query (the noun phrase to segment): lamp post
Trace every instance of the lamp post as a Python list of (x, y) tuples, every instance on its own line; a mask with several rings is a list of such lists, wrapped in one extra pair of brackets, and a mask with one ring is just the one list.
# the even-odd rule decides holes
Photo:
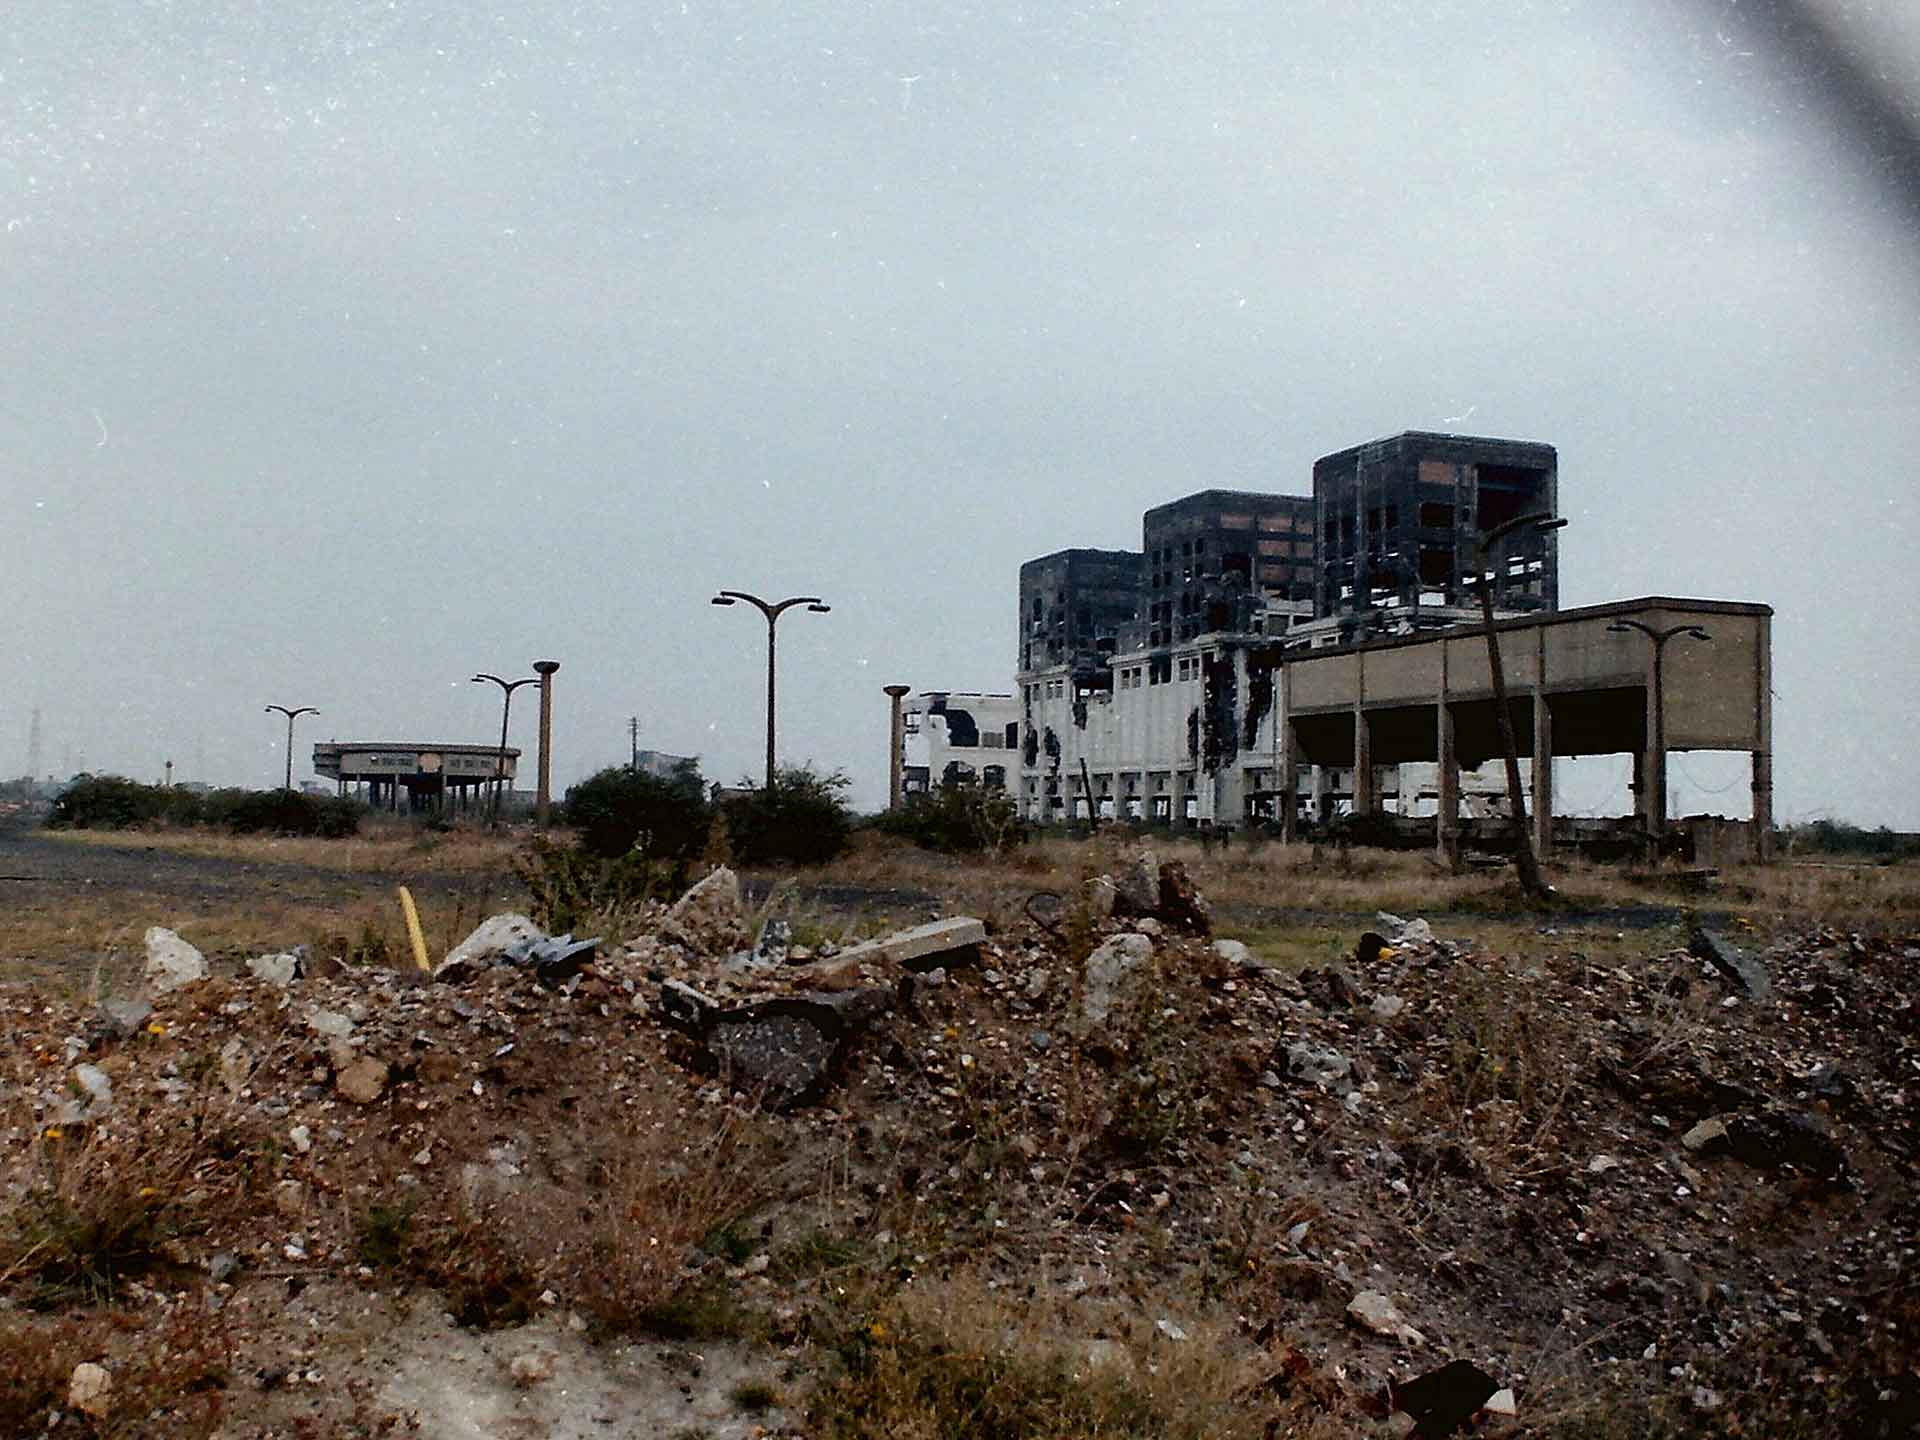
[(1652, 641), (1652, 716), (1651, 731), (1652, 773), (1646, 778), (1651, 790), (1651, 800), (1646, 813), (1646, 824), (1650, 842), (1657, 847), (1665, 836), (1667, 803), (1667, 773), (1664, 725), (1664, 649), (1669, 641), (1682, 635), (1703, 641), (1711, 640), (1709, 632), (1696, 624), (1682, 624), (1659, 629), (1633, 619), (1621, 619), (1607, 626), (1609, 632), (1623, 634), (1638, 630)]
[(903, 802), (903, 766), (904, 722), (902, 706), (903, 699), (912, 688), (905, 684), (890, 684), (882, 688), (890, 702), (890, 747), (888, 811), (898, 810)]
[(291, 780), (294, 721), (298, 716), (305, 714), (319, 714), (318, 708), (303, 706), (290, 709), (280, 705), (266, 705), (265, 712), (277, 712), (287, 717), (287, 737), (285, 782), (283, 788), (292, 790)]
[(470, 677), (473, 683), (491, 682), (499, 686), (503, 693), (503, 708), (500, 738), (496, 761), (496, 773), (490, 819), (490, 826), (498, 827), (504, 783), (505, 754), (512, 694), (518, 687), (540, 683), (539, 677), (529, 677), (509, 682), (495, 675), (483, 672)]
[(724, 590), (712, 597), (711, 603), (718, 606), (729, 606), (739, 602), (746, 602), (758, 608), (766, 619), (768, 632), (767, 670), (766, 786), (771, 791), (775, 777), (775, 738), (776, 624), (781, 614), (794, 605), (804, 604), (811, 613), (827, 613), (832, 608), (816, 597), (802, 596), (789, 598), (772, 604), (750, 593)]
[(1551, 894), (1540, 873), (1527, 828), (1527, 820), (1519, 773), (1517, 747), (1509, 713), (1503, 666), (1494, 626), (1491, 579), (1487, 574), (1487, 556), (1494, 546), (1509, 534), (1524, 527), (1540, 534), (1564, 527), (1568, 522), (1543, 511), (1516, 516), (1485, 533), (1477, 542), (1477, 573), (1480, 584), (1484, 632), (1488, 653), (1498, 730), (1504, 751), (1510, 813), (1515, 830), (1517, 872), (1523, 892), (1533, 899), (1544, 900)]

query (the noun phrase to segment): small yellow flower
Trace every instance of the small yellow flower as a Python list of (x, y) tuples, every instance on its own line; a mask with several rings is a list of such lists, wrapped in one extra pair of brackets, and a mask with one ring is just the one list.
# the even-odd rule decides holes
[(161, 1023), (156, 1021), (151, 1023), (147, 1026), (148, 1033), (157, 1036), (162, 1036), (166, 1034), (166, 1027)]
[(58, 1126), (48, 1126), (44, 1132), (44, 1137), (48, 1139), (57, 1140), (62, 1137), (62, 1129)]
[(884, 1340), (887, 1335), (887, 1330), (883, 1323), (876, 1321), (869, 1326), (868, 1331), (871, 1338), (875, 1340)]

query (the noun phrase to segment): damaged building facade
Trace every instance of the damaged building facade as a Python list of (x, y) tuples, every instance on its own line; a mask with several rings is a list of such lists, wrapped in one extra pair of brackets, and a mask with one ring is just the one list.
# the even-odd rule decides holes
[(1004, 693), (926, 691), (901, 703), (902, 756), (902, 798), (923, 795), (943, 785), (975, 783), (1011, 792), (1018, 781), (1021, 710), (1015, 695)]
[(1634, 755), (1635, 791), (1649, 816), (1665, 760), (1654, 752), (1655, 651), (1644, 631), (1692, 625), (1712, 634), (1663, 687), (1666, 749), (1744, 750), (1753, 755), (1756, 832), (1770, 819), (1770, 614), (1768, 607), (1659, 597), (1560, 611), (1556, 532), (1521, 526), (1483, 556), (1487, 535), (1514, 519), (1558, 513), (1557, 453), (1548, 444), (1410, 432), (1328, 455), (1314, 464), (1311, 496), (1208, 490), (1145, 512), (1140, 552), (1065, 550), (1027, 562), (1020, 571), (1018, 804), (1024, 817), (1039, 821), (1096, 816), (1218, 827), (1269, 819), (1287, 833), (1340, 814), (1433, 816), (1441, 845), (1453, 844), (1463, 815), (1500, 813), (1505, 791), (1480, 608), (1482, 585), (1491, 587), (1518, 748), (1527, 757), (1539, 838), (1552, 838), (1552, 757), (1620, 753)]

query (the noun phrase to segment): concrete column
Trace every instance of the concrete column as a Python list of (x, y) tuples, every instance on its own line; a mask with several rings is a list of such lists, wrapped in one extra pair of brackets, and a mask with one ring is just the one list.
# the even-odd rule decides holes
[(1353, 811), (1356, 816), (1371, 816), (1376, 813), (1378, 804), (1375, 789), (1372, 755), (1370, 719), (1363, 707), (1356, 707), (1353, 714), (1354, 734), (1354, 762)]
[(1534, 697), (1534, 721), (1532, 771), (1532, 798), (1535, 853), (1538, 860), (1545, 862), (1551, 855), (1554, 809), (1552, 754), (1552, 722), (1550, 702), (1543, 692), (1536, 690)]
[(1459, 852), (1460, 773), (1456, 748), (1455, 721), (1452, 707), (1443, 696), (1437, 706), (1438, 804), (1436, 824), (1437, 849), (1442, 860), (1451, 866), (1457, 859)]
[(1647, 748), (1637, 777), (1640, 782), (1641, 814), (1645, 831), (1650, 840), (1658, 840), (1666, 806), (1666, 768), (1661, 741), (1662, 727), (1656, 704), (1659, 689), (1650, 676), (1646, 689), (1646, 723)]
[(1774, 858), (1773, 826), (1771, 646), (1771, 619), (1767, 615), (1756, 619), (1756, 659), (1755, 730), (1760, 744), (1752, 756), (1752, 803), (1753, 853), (1759, 864), (1771, 863)]
[(1276, 778), (1278, 821), (1283, 842), (1292, 843), (1298, 839), (1297, 801), (1298, 791), (1298, 750), (1293, 726), (1289, 717), (1281, 722), (1280, 735), (1280, 759)]
[(910, 685), (894, 684), (882, 687), (890, 702), (890, 730), (889, 797), (886, 809), (897, 810), (903, 801), (904, 734), (903, 697), (910, 692)]
[(1185, 803), (1189, 793), (1189, 778), (1186, 772), (1179, 769), (1171, 771), (1170, 782), (1171, 786), (1170, 823), (1177, 828), (1186, 825), (1185, 810)]
[(1310, 786), (1311, 810), (1312, 818), (1316, 826), (1320, 824), (1326, 809), (1326, 801), (1329, 784), (1327, 768), (1316, 764), (1311, 767)]
[(537, 777), (536, 822), (540, 826), (548, 825), (550, 817), (551, 780), (552, 684), (552, 676), (560, 668), (559, 663), (551, 660), (543, 660), (532, 663), (539, 678), (539, 743), (540, 747)]

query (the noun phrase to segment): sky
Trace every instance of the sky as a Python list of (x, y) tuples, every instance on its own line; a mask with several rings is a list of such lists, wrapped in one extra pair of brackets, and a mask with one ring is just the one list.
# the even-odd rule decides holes
[[(282, 774), (286, 728), (264, 705), (315, 705), (294, 746), (299, 779), (319, 738), (494, 743), (500, 692), (467, 679), (556, 659), (556, 785), (625, 758), (632, 715), (644, 747), (699, 756), (709, 779), (751, 776), (763, 756), (765, 626), (751, 610), (709, 606), (715, 589), (824, 597), (832, 613), (790, 612), (780, 626), (780, 756), (847, 772), (860, 807), (884, 801), (887, 685), (1011, 690), (1018, 564), (1064, 546), (1137, 547), (1144, 508), (1208, 486), (1306, 493), (1316, 456), (1410, 428), (1536, 439), (1559, 447), (1563, 606), (1663, 593), (1773, 605), (1777, 815), (1920, 829), (1915, 458), (1920, 452), (1920, 245), (1885, 176), (1889, 138), (1850, 134), (1725, 0), (1323, 0), (1075, 4), (593, 0), (501, 6), (412, 0), (36, 0), (0, 16), (0, 772), (25, 771), (32, 710), (42, 712), (42, 766), (269, 786)], [(1920, 77), (1920, 23), (1900, 0), (1847, 3), (1883, 73)], [(1677, 757), (1674, 809), (1745, 813), (1746, 757)], [(512, 743), (536, 744), (531, 689), (516, 702)]]

